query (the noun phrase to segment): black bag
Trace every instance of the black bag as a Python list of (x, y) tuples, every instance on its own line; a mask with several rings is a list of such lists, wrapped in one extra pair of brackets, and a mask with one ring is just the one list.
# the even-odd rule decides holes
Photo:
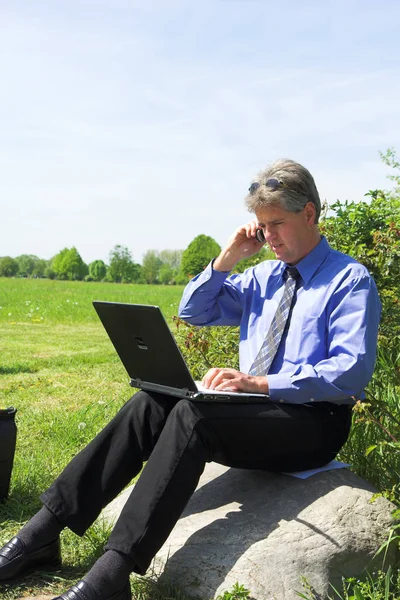
[(9, 490), (11, 475), (15, 451), (17, 431), (15, 420), (16, 409), (11, 407), (6, 409), (0, 409), (0, 500), (7, 498)]

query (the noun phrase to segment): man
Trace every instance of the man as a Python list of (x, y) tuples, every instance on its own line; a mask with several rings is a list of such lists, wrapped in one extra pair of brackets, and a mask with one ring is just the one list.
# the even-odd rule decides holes
[[(166, 539), (195, 489), (206, 462), (212, 460), (235, 467), (279, 471), (295, 471), (321, 466), (333, 459), (348, 437), (354, 398), (363, 398), (363, 389), (371, 378), (375, 359), (380, 306), (375, 284), (365, 268), (350, 257), (332, 250), (319, 232), (320, 199), (312, 176), (303, 166), (284, 159), (263, 170), (252, 183), (246, 200), (249, 210), (257, 215), (255, 220), (237, 229), (218, 257), (186, 286), (180, 306), (181, 317), (196, 325), (240, 325), (240, 371), (216, 366), (206, 374), (202, 383), (210, 389), (265, 393), (270, 397), (257, 404), (193, 402), (145, 392), (137, 393), (94, 440), (74, 458), (55, 482), (41, 497), (44, 506), (0, 552), (0, 582), (20, 577), (30, 568), (59, 563), (59, 533), (65, 526), (80, 535), (91, 525), (104, 506), (122, 490), (148, 461), (111, 534), (103, 555), (84, 578), (59, 598), (66, 600), (130, 600), (129, 572), (145, 573), (153, 557)], [(240, 259), (254, 255), (262, 246), (265, 239), (278, 260), (264, 262), (240, 275), (228, 275)]]

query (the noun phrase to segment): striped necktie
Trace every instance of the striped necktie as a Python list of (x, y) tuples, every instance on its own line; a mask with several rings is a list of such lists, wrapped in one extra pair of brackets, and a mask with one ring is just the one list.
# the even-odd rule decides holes
[(296, 288), (296, 281), (299, 277), (299, 273), (296, 267), (286, 267), (284, 274), (285, 284), (283, 294), (264, 341), (248, 373), (254, 376), (267, 375), (277, 351), (284, 331), (287, 323), (294, 297)]

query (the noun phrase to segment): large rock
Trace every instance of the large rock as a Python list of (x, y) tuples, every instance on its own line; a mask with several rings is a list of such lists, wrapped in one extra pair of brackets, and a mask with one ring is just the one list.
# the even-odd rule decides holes
[[(235, 582), (243, 584), (257, 600), (299, 600), (296, 591), (303, 591), (301, 580), (303, 576), (324, 600), (329, 593), (333, 595), (329, 582), (341, 590), (341, 577), (358, 576), (366, 568), (373, 569), (373, 555), (387, 536), (394, 506), (382, 497), (371, 502), (373, 487), (346, 469), (323, 472), (303, 481), (286, 475), (227, 468), (211, 462), (206, 468), (199, 485), (181, 518), (163, 547), (155, 558), (154, 569), (161, 577), (176, 580), (185, 591), (206, 600), (231, 589)], [(104, 511), (108, 519), (117, 517), (130, 492), (129, 488)], [(395, 560), (393, 548), (387, 562)]]

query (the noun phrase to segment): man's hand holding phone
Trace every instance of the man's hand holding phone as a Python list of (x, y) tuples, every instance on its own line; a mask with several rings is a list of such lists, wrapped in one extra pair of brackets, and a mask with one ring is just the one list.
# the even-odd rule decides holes
[(220, 254), (215, 260), (213, 265), (216, 270), (224, 272), (228, 272), (232, 270), (235, 265), (242, 259), (251, 257), (259, 251), (266, 241), (262, 230), (259, 226), (257, 221), (253, 220), (237, 229), (230, 238), (226, 246), (222, 250)]

